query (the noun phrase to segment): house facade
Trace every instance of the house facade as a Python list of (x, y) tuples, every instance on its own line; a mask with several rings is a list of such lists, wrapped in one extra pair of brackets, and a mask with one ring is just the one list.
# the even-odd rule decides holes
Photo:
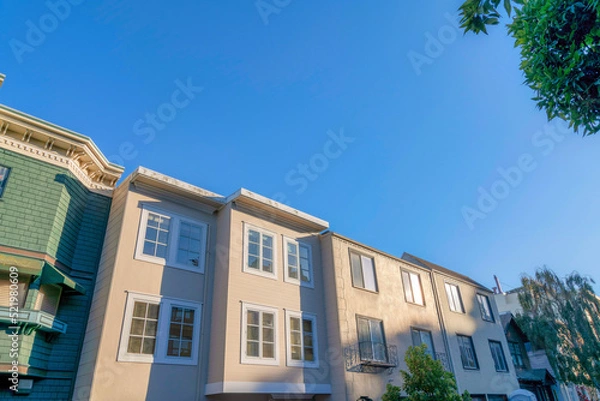
[(0, 399), (12, 398), (18, 395), (28, 395), (30, 399), (66, 400), (71, 397), (88, 316), (114, 186), (123, 171), (121, 167), (110, 164), (89, 138), (9, 108), (0, 105), (0, 382)]

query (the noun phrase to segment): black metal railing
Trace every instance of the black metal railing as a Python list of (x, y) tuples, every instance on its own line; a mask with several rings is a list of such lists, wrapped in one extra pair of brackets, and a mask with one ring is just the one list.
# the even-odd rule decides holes
[(346, 347), (344, 353), (347, 371), (375, 373), (383, 370), (396, 367), (398, 363), (397, 347), (392, 345), (388, 347), (385, 343), (366, 341)]

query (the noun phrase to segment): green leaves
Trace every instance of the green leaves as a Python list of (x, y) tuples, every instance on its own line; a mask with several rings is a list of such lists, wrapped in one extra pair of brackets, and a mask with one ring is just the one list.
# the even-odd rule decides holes
[[(404, 382), (403, 387), (408, 396), (407, 401), (469, 401), (471, 398), (466, 391), (461, 397), (458, 392), (455, 378), (453, 374), (444, 370), (442, 363), (438, 360), (434, 360), (426, 351), (426, 345), (422, 344), (417, 347), (410, 346), (407, 352), (405, 358), (409, 371), (400, 371)], [(388, 386), (388, 392), (391, 390)], [(389, 398), (390, 401), (395, 399)]]
[(600, 299), (594, 293), (591, 279), (573, 273), (562, 280), (553, 272), (545, 268), (536, 272), (535, 277), (522, 277), (522, 290), (518, 295), (524, 313), (517, 316), (517, 321), (532, 343), (545, 350), (550, 362), (562, 381), (588, 385), (600, 385)]
[[(583, 0), (579, 1), (557, 0), (503, 0), (503, 6), (508, 17), (514, 16), (512, 22), (507, 25), (509, 34), (515, 39), (515, 47), (520, 47), (522, 60), (520, 67), (524, 74), (526, 84), (536, 93), (533, 98), (539, 108), (545, 110), (548, 119), (561, 118), (584, 136), (594, 134), (600, 131), (600, 0)], [(466, 0), (460, 8), (461, 26), (465, 32), (487, 33), (487, 26), (498, 24), (500, 0)]]

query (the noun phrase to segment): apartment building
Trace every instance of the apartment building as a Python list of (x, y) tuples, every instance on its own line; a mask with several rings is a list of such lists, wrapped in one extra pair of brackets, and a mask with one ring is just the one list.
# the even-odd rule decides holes
[(74, 396), (75, 400), (178, 400), (215, 399), (264, 400), (294, 394), (299, 398), (327, 399), (331, 390), (329, 374), (320, 368), (327, 362), (324, 294), (318, 234), (329, 226), (326, 222), (243, 189), (225, 197), (140, 167), (115, 190), (91, 313)]
[(108, 161), (89, 138), (4, 106), (0, 106), (0, 382), (0, 400), (24, 395), (29, 399), (62, 400), (70, 399), (74, 383), (97, 271), (113, 189), (123, 170)]
[(509, 367), (506, 357), (507, 345), (490, 290), (467, 277), (406, 253), (400, 258), (387, 254), (338, 234), (327, 232), (322, 235), (323, 262), (327, 292), (327, 312), (329, 347), (341, 350), (342, 357), (332, 359), (332, 400), (355, 400), (361, 397), (380, 399), (387, 383), (401, 386), (400, 370), (406, 370), (404, 355), (409, 346), (425, 343), (432, 356), (441, 361), (447, 369), (455, 374), (460, 392), (468, 390), (475, 400), (505, 400), (518, 386), (514, 370)]

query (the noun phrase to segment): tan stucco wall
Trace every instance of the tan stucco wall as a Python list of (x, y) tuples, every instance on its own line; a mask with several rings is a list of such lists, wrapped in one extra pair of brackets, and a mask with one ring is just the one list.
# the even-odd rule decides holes
[[(519, 388), (504, 332), (499, 320), (499, 313), (492, 293), (478, 288), (473, 285), (449, 276), (435, 272), (434, 276), (439, 290), (439, 300), (448, 334), (448, 338), (457, 381), (460, 392), (466, 390), (473, 394), (508, 394)], [(479, 365), (479, 370), (466, 370), (462, 366), (460, 351), (456, 334), (466, 335), (472, 337)], [(509, 373), (496, 372), (488, 340), (501, 341), (506, 361), (509, 367)], [(445, 287), (446, 282), (459, 286), (465, 313), (454, 312), (450, 310)], [(477, 292), (489, 297), (494, 316), (495, 322), (487, 322), (482, 319), (476, 296)]]
[[(221, 329), (213, 331), (211, 350), (211, 361), (215, 362), (210, 368), (209, 383), (234, 382), (320, 384), (330, 384), (329, 373), (326, 367), (327, 333), (323, 292), (324, 294), (319, 240), (316, 232), (309, 232), (288, 226), (283, 222), (264, 218), (244, 209), (240, 205), (221, 210), (220, 214), (229, 214), (228, 218), (221, 215), (218, 221), (229, 224), (229, 228), (223, 227), (218, 229), (230, 232), (228, 259), (216, 269), (214, 315)], [(277, 325), (279, 366), (271, 366), (241, 363), (242, 302), (274, 307), (278, 309), (278, 327)], [(285, 310), (314, 313), (317, 317), (318, 352), (320, 364), (320, 368), (309, 368), (287, 367), (286, 362)], [(276, 259), (277, 279), (272, 279), (243, 272), (244, 240), (244, 222), (269, 231), (276, 235)], [(303, 241), (311, 245), (314, 280), (314, 288), (301, 287), (295, 284), (284, 282), (283, 244), (283, 236)], [(226, 315), (226, 321), (222, 325), (217, 314)], [(217, 361), (224, 353), (223, 364)], [(219, 240), (227, 241), (227, 238), (219, 237)], [(226, 332), (219, 332), (223, 327)]]
[[(104, 311), (104, 323), (98, 347), (98, 354), (93, 373), (93, 384), (89, 400), (158, 400), (173, 399), (174, 395), (173, 389), (177, 389), (176, 399), (194, 400), (199, 389), (203, 389), (204, 374), (200, 367), (207, 365), (208, 353), (205, 346), (200, 356), (198, 364), (193, 366), (124, 362), (117, 361), (118, 352), (126, 302), (127, 292), (131, 292), (168, 297), (200, 303), (204, 303), (204, 274), (173, 268), (138, 260), (134, 258), (140, 220), (142, 204), (146, 204), (205, 222), (209, 225), (208, 250), (215, 249), (216, 216), (199, 211), (192, 201), (184, 202), (180, 199), (166, 195), (149, 194), (130, 186), (124, 205), (121, 230), (110, 231), (104, 246), (118, 245), (114, 261), (101, 264), (99, 275), (110, 278), (109, 291), (98, 299), (94, 307), (99, 312)], [(209, 327), (206, 311), (211, 305), (203, 304), (201, 333)], [(209, 256), (206, 266), (207, 273), (214, 268), (214, 258)], [(205, 332), (203, 337), (206, 343), (209, 337)]]
[[(386, 383), (401, 385), (399, 369), (407, 369), (403, 358), (408, 347), (412, 345), (411, 327), (427, 330), (431, 331), (436, 352), (446, 353), (437, 312), (429, 271), (399, 260), (391, 258), (355, 243), (328, 234), (322, 237), (323, 247), (328, 251), (324, 256), (326, 275), (332, 293), (334, 285), (337, 295), (335, 301), (328, 297), (328, 317), (331, 330), (339, 329), (339, 336), (330, 334), (330, 347), (334, 347), (333, 341), (339, 338), (340, 343), (336, 345), (342, 350), (346, 347), (358, 343), (356, 316), (361, 315), (383, 321), (384, 333), (388, 346), (395, 345), (398, 351), (398, 367), (376, 374), (347, 372), (344, 358), (340, 358), (339, 363), (332, 365), (333, 399), (338, 400), (348, 399), (353, 400), (365, 395), (378, 400), (385, 390)], [(350, 249), (374, 258), (378, 289), (376, 293), (353, 287), (351, 273), (349, 253)], [(425, 306), (410, 304), (405, 301), (401, 275), (401, 268), (420, 275), (425, 302)], [(332, 259), (326, 256), (331, 251)]]

